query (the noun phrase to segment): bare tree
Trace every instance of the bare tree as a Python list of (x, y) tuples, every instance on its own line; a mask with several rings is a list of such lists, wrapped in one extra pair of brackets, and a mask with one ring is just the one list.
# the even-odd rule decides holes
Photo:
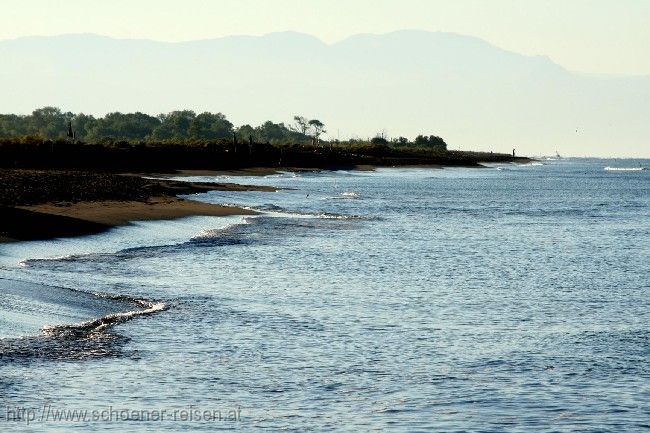
[(301, 133), (303, 135), (307, 135), (307, 133), (309, 129), (310, 128), (308, 119), (302, 116), (295, 115), (293, 119), (294, 119), (295, 124), (290, 128), (297, 132)]
[(319, 136), (326, 132), (325, 127), (325, 125), (320, 121), (316, 119), (311, 119), (308, 123), (312, 130), (312, 135), (316, 141), (317, 142), (319, 142)]

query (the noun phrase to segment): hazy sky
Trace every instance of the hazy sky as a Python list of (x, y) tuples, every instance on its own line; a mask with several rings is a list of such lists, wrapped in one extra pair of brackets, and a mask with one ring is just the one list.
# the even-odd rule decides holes
[(168, 41), (178, 41), (211, 38), (234, 34), (249, 34), (254, 35), (290, 30), (312, 34), (327, 42), (334, 42), (356, 33), (383, 33), (400, 29), (420, 29), (434, 31), (448, 31), (480, 37), (502, 48), (526, 54), (544, 54), (570, 70), (585, 72), (650, 75), (650, 0), (181, 0), (0, 0), (0, 40), (32, 35), (50, 35), (68, 33), (94, 33), (123, 38), (141, 38)]

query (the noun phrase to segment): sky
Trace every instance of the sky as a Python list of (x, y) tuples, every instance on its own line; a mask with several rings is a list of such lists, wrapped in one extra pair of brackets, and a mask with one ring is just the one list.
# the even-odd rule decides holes
[(171, 42), (213, 38), (236, 34), (260, 35), (272, 32), (291, 30), (311, 34), (330, 44), (357, 33), (383, 33), (404, 29), (415, 29), (452, 32), (479, 37), (501, 48), (528, 55), (545, 55), (566, 68), (577, 72), (634, 75), (650, 75), (650, 0), (210, 0), (0, 0), (0, 39), (12, 39), (25, 36), (76, 33), (94, 33), (120, 38), (148, 39)]

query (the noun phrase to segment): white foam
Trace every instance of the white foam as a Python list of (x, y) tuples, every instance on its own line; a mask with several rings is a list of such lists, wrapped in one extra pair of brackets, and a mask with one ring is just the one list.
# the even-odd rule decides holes
[(242, 218), (242, 221), (226, 224), (224, 227), (207, 229), (202, 230), (191, 238), (191, 240), (194, 240), (212, 238), (220, 234), (228, 231), (238, 226), (243, 225), (250, 224), (249, 218)]
[(152, 302), (141, 300), (135, 300), (133, 301), (143, 306), (143, 309), (129, 311), (110, 314), (99, 318), (74, 324), (58, 325), (46, 325), (42, 327), (42, 332), (47, 335), (55, 335), (84, 333), (103, 330), (118, 323), (127, 321), (139, 316), (150, 315), (165, 310), (168, 306), (162, 302)]
[(612, 171), (631, 172), (637, 172), (646, 170), (646, 168), (644, 167), (614, 167), (608, 166), (603, 169), (606, 171)]

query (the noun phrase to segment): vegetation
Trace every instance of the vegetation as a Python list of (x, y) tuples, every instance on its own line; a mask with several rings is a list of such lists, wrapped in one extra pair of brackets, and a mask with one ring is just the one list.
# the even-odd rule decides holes
[[(62, 112), (58, 107), (43, 107), (33, 111), (31, 115), (0, 114), (0, 139), (17, 138), (28, 136), (37, 137), (44, 140), (66, 139), (71, 125), (75, 140), (84, 142), (110, 144), (123, 141), (154, 142), (168, 141), (185, 142), (201, 140), (235, 139), (273, 144), (278, 143), (320, 143), (322, 135), (326, 133), (325, 124), (317, 119), (309, 119), (302, 116), (294, 116), (292, 125), (267, 121), (256, 127), (246, 124), (236, 128), (222, 113), (205, 112), (198, 114), (190, 110), (181, 110), (155, 116), (139, 112), (133, 113), (113, 112), (99, 118), (81, 113)], [(400, 146), (405, 145), (413, 145), (446, 149), (446, 144), (442, 138), (433, 135), (429, 137), (420, 135), (412, 142), (403, 137), (389, 141), (383, 133), (374, 138), (369, 143)], [(348, 142), (353, 144), (355, 140)]]
[(154, 116), (139, 112), (133, 113), (124, 113), (114, 112), (100, 118), (80, 113), (63, 112), (57, 107), (45, 107), (34, 110), (31, 115), (0, 114), (0, 138), (14, 138), (26, 136), (32, 136), (51, 140), (66, 139), (69, 125), (71, 125), (77, 140), (98, 143), (108, 143), (121, 141), (212, 140), (233, 137), (233, 133), (248, 141), (251, 137), (256, 141), (263, 142), (286, 141), (309, 141), (325, 132), (323, 123), (316, 119), (310, 120), (296, 115), (296, 127), (268, 121), (257, 127), (246, 125), (237, 128), (221, 113), (204, 112), (197, 115), (194, 111), (188, 110), (175, 111)]
[(221, 113), (196, 113), (189, 110), (176, 111), (156, 116), (140, 113), (110, 113), (100, 119), (89, 115), (64, 112), (55, 107), (43, 107), (26, 116), (10, 114), (0, 115), (0, 168), (40, 168), (158, 171), (180, 169), (227, 169), (256, 166), (263, 167), (289, 167), (320, 168), (352, 166), (363, 164), (380, 165), (428, 164), (451, 165), (475, 165), (481, 161), (512, 161), (511, 155), (500, 154), (448, 151), (444, 139), (434, 135), (427, 136), (419, 135), (412, 141), (402, 137), (389, 140), (384, 132), (369, 140), (326, 141), (321, 139), (326, 132), (324, 122), (295, 115), (291, 125), (267, 121), (258, 126), (244, 125), (236, 127)]

